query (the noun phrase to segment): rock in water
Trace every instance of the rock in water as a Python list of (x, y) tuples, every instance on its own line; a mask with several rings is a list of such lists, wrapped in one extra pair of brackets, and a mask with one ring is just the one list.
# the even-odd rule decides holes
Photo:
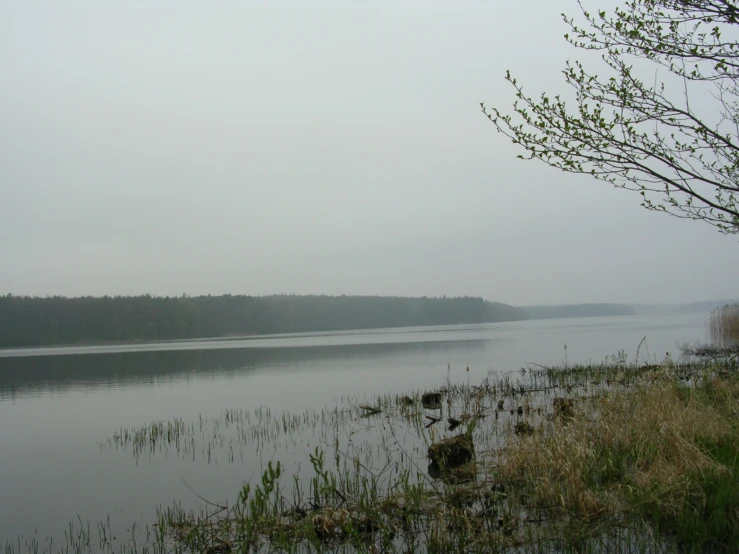
[(471, 437), (466, 434), (461, 434), (431, 445), (428, 450), (428, 456), (430, 460), (429, 467), (429, 473), (440, 473), (442, 469), (453, 469), (463, 465), (472, 461), (474, 457), (474, 446)]
[(441, 407), (442, 397), (441, 393), (437, 392), (430, 393), (423, 393), (421, 400), (423, 407), (429, 409), (440, 409)]

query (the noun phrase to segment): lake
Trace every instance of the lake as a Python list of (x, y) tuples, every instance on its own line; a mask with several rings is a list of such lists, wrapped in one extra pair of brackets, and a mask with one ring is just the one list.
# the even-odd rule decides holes
[[(273, 438), (244, 439), (244, 429), (252, 429), (258, 420), (289, 412), (305, 419), (382, 394), (421, 391), (449, 382), (478, 382), (488, 375), (515, 372), (528, 364), (555, 365), (588, 361), (599, 362), (625, 348), (629, 360), (660, 362), (668, 351), (677, 357), (677, 343), (706, 340), (707, 316), (630, 316), (392, 329), (153, 343), (0, 350), (0, 543), (35, 540), (42, 544), (62, 545), (71, 520), (96, 523), (109, 518), (112, 531), (125, 537), (134, 522), (140, 529), (155, 521), (155, 507), (176, 502), (192, 510), (204, 505), (198, 494), (216, 503), (232, 500), (245, 480), (257, 478), (268, 460), (288, 462), (292, 472), (302, 472), (306, 450), (322, 444), (327, 438), (308, 426), (274, 430)], [(134, 454), (131, 448), (110, 440), (121, 428), (132, 428), (175, 418), (195, 429), (201, 442)], [(233, 435), (223, 432), (225, 410), (238, 410), (248, 414)], [(356, 432), (371, 436), (371, 423), (354, 422)]]

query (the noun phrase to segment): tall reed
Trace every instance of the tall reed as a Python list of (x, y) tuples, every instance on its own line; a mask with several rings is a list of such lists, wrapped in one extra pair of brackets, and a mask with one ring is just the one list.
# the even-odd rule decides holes
[(739, 302), (732, 304), (728, 304), (713, 310), (710, 315), (709, 326), (709, 332), (712, 342), (720, 346), (727, 346), (739, 344)]

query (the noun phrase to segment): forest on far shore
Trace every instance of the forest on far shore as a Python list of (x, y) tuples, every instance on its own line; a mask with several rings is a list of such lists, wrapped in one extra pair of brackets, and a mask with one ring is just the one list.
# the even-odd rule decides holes
[(528, 315), (525, 311), (503, 303), (491, 302), (479, 297), (448, 297), (426, 298), (363, 296), (301, 296), (297, 295), (247, 296), (243, 295), (160, 297), (150, 295), (103, 297), (29, 297), (9, 295), (0, 296), (0, 347), (37, 346), (139, 340), (164, 340), (286, 333), (507, 321), (527, 319)]

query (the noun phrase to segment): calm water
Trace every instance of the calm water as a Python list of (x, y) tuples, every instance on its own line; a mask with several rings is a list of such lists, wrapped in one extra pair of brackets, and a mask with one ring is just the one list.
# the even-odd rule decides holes
[(266, 448), (238, 453), (232, 461), (222, 453), (209, 461), (202, 456), (183, 456), (171, 452), (136, 460), (129, 451), (99, 446), (118, 429), (177, 417), (189, 422), (218, 417), (227, 409), (268, 406), (272, 413), (333, 407), (345, 396), (408, 392), (442, 385), (450, 374), (451, 381), (479, 381), (489, 373), (513, 372), (528, 363), (598, 362), (624, 348), (632, 361), (643, 338), (647, 337), (639, 352), (640, 360), (661, 360), (667, 352), (677, 353), (676, 342), (706, 340), (706, 316), (655, 317), (630, 316), (345, 332), (244, 339), (192, 341), (111, 346), (0, 350), (0, 545), (19, 536), (62, 539), (69, 521), (79, 517), (94, 523), (109, 516), (121, 534), (133, 523), (152, 523), (156, 507), (178, 501), (194, 508), (201, 504), (188, 486), (214, 502), (232, 500), (243, 482), (257, 475), (266, 460), (296, 458), (297, 445), (313, 447), (318, 439), (307, 436), (290, 445), (280, 444), (277, 453)]

